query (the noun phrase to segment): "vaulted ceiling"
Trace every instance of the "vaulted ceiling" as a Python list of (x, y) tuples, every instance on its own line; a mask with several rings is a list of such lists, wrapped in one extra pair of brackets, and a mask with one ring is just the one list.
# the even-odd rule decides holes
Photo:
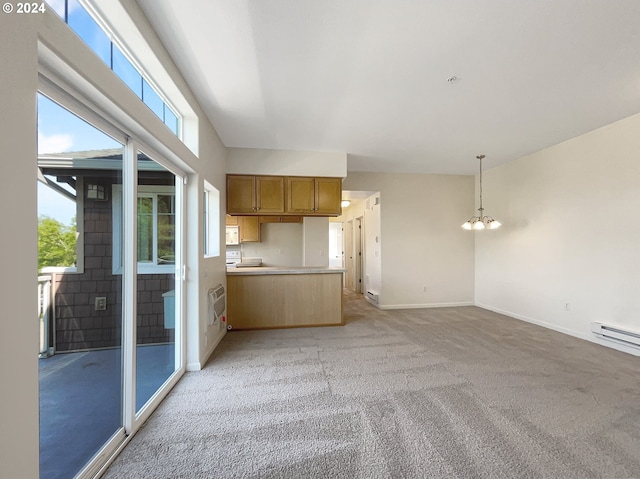
[(371, 171), (473, 174), (477, 169), (476, 154), (486, 154), (486, 168), (519, 158), (628, 116), (640, 112), (640, 0), (137, 0), (209, 117), (225, 145), (231, 147), (333, 151), (347, 152), (349, 171)]

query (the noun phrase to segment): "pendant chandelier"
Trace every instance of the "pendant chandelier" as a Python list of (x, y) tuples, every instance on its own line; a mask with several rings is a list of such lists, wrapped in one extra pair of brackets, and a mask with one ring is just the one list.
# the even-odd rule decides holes
[(492, 229), (496, 229), (500, 227), (501, 223), (489, 216), (484, 215), (484, 209), (482, 203), (482, 160), (486, 155), (479, 155), (475, 158), (479, 159), (480, 167), (479, 179), (480, 205), (478, 209), (479, 214), (472, 217), (463, 224), (462, 228), (466, 230), (477, 230)]

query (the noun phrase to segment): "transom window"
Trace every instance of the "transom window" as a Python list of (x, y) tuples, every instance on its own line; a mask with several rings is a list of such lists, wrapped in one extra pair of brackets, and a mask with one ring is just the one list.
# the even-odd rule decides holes
[(138, 67), (134, 66), (129, 57), (117, 44), (112, 41), (112, 35), (105, 30), (78, 0), (49, 0), (50, 6), (69, 26), (111, 69), (154, 113), (176, 136), (181, 137), (181, 118), (175, 111), (161, 96), (158, 90), (150, 85), (150, 78), (145, 78)]

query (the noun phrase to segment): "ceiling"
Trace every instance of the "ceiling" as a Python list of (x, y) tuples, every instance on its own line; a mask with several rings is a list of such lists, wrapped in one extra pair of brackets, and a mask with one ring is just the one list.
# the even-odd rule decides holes
[(476, 154), (486, 154), (484, 166), (488, 168), (519, 158), (628, 116), (640, 112), (640, 0), (244, 0), (137, 0), (227, 147), (237, 147), (347, 152), (349, 171), (369, 171), (465, 174), (477, 173)]

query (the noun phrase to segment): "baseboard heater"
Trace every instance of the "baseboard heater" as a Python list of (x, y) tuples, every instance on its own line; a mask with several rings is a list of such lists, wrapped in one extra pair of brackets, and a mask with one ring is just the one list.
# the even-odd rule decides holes
[(635, 348), (640, 349), (640, 333), (630, 331), (596, 322), (591, 322), (591, 331), (597, 336), (606, 339), (618, 342)]
[(370, 300), (377, 304), (378, 304), (379, 299), (379, 295), (376, 293), (371, 291), (367, 291), (366, 293), (366, 297)]

